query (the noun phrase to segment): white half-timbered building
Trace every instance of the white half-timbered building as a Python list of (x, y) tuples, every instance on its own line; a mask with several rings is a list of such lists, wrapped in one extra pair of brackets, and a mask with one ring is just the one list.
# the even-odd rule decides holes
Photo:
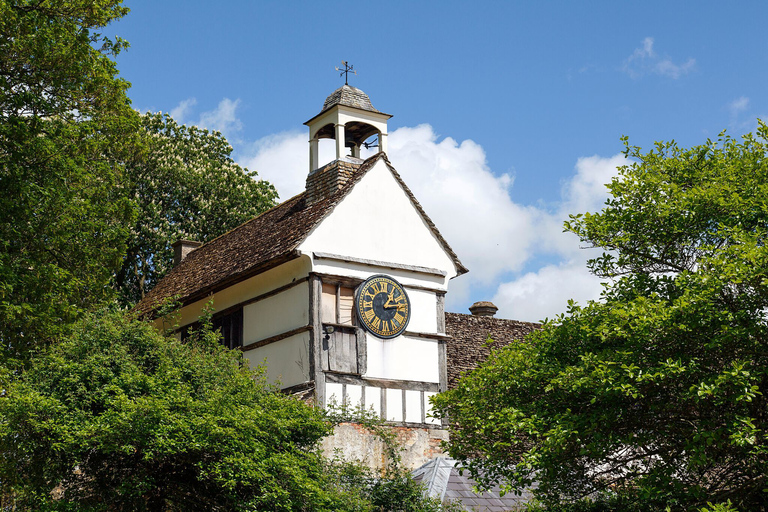
[[(467, 271), (386, 157), (387, 115), (377, 110), (361, 90), (345, 85), (328, 96), (320, 113), (308, 121), (310, 165), (305, 191), (205, 245), (184, 241), (175, 244), (177, 264), (135, 308), (162, 329), (164, 319), (156, 315), (157, 307), (173, 296), (182, 302), (178, 318), (181, 337), (198, 319), (205, 306), (212, 302), (215, 309), (214, 324), (221, 329), (225, 345), (240, 350), (253, 365), (266, 363), (268, 377), (287, 391), (325, 407), (332, 400), (363, 404), (400, 429), (411, 452), (403, 460), (415, 467), (440, 454), (439, 441), (446, 438), (442, 425), (430, 415), (429, 397), (449, 387), (462, 370), (471, 368), (487, 348), (482, 344), (491, 330), (502, 344), (517, 339), (536, 325), (471, 315), (446, 314), (443, 307), (450, 280)], [(322, 166), (318, 161), (318, 143), (321, 138), (335, 139), (336, 159)], [(357, 445), (351, 450), (368, 457), (372, 448), (339, 431), (334, 446)], [(364, 161), (359, 158), (362, 143), (376, 135), (380, 152)], [(476, 308), (492, 315), (494, 308)], [(377, 275), (385, 280), (369, 281)]]

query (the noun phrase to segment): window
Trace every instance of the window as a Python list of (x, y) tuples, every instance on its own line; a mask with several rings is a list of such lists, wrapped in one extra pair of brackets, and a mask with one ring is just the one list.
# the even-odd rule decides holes
[(212, 321), (214, 329), (218, 329), (222, 335), (222, 341), (223, 345), (231, 349), (242, 347), (243, 335), (243, 309), (241, 308), (227, 314), (213, 317)]
[[(220, 331), (222, 335), (222, 344), (230, 349), (242, 347), (243, 337), (243, 309), (241, 308), (226, 314), (215, 315), (212, 319), (212, 325), (214, 329)], [(182, 341), (186, 341), (189, 337), (191, 333), (201, 327), (200, 322), (198, 321), (183, 327), (180, 332)]]

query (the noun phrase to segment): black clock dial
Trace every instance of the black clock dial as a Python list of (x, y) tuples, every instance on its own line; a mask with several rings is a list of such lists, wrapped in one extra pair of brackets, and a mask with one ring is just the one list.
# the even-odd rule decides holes
[(355, 303), (358, 319), (363, 327), (375, 335), (382, 338), (391, 338), (399, 335), (404, 331), (410, 318), (410, 301), (403, 287), (396, 281), (390, 277), (383, 275), (376, 275), (371, 277), (362, 284), (358, 290)]

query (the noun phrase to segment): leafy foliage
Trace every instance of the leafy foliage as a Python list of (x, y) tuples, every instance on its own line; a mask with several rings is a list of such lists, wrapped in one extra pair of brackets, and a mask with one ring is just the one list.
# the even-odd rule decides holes
[(144, 137), (144, 147), (133, 155), (126, 165), (127, 196), (135, 201), (138, 215), (131, 231), (127, 251), (115, 281), (123, 302), (128, 305), (135, 303), (172, 267), (173, 255), (171, 244), (180, 239), (207, 242), (268, 209), (274, 205), (277, 194), (272, 184), (256, 179), (256, 172), (239, 167), (230, 157), (232, 148), (220, 133), (178, 124), (168, 115), (146, 113), (141, 119)]
[(610, 279), (601, 300), (581, 307), (571, 303), (568, 313), (548, 323), (526, 342), (495, 352), (484, 367), (463, 379), (458, 388), (436, 398), (436, 407), (454, 423), (449, 452), (473, 469), (474, 476), (486, 485), (499, 481), (514, 490), (538, 481), (538, 496), (550, 507), (612, 489), (650, 509), (691, 509), (712, 503), (733, 503), (712, 506), (765, 511), (768, 467), (768, 397), (768, 326), (765, 319), (768, 308), (768, 128), (760, 122), (757, 133), (738, 140), (722, 135), (718, 140), (685, 150), (673, 142), (660, 143), (648, 154), (627, 144), (625, 154), (633, 159), (608, 186), (612, 195), (600, 213), (571, 216), (565, 227), (605, 253), (589, 262), (592, 273)]
[(22, 377), (1, 383), (7, 394), (0, 402), (0, 483), (7, 496), (15, 496), (16, 506), (26, 509), (137, 510), (367, 510), (368, 501), (333, 478), (337, 475), (314, 446), (332, 428), (319, 412), (297, 400), (281, 395), (265, 383), (263, 371), (250, 372), (240, 353), (220, 347), (218, 334), (202, 328), (187, 345), (162, 336), (145, 323), (128, 321), (115, 314), (105, 314), (100, 318), (83, 320), (69, 339), (36, 356)]
[(120, 160), (138, 124), (125, 93), (128, 83), (118, 77), (112, 57), (126, 45), (123, 41), (109, 39), (94, 31), (127, 13), (118, 0), (98, 2), (79, 0), (35, 1), (23, 0), (0, 0), (0, 339), (6, 357), (20, 357), (32, 344), (44, 342), (83, 312), (108, 296), (108, 282), (120, 259), (133, 213), (129, 200), (119, 192), (120, 169), (113, 163)]

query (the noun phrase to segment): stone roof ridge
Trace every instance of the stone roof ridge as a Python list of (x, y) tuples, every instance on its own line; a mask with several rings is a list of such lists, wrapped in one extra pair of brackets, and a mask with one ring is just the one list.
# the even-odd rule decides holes
[(539, 322), (534, 322), (503, 318), (492, 316), (482, 316), (465, 313), (451, 312), (447, 312), (444, 314), (454, 316), (457, 320), (472, 321), (480, 323), (500, 323), (513, 324), (523, 326), (529, 326), (536, 329), (540, 328), (543, 324)]
[(330, 94), (326, 99), (321, 110), (323, 112), (336, 105), (341, 105), (353, 107), (372, 112), (381, 113), (372, 104), (367, 94), (361, 90), (352, 86), (345, 84)]
[(456, 254), (448, 243), (439, 231), (437, 227), (427, 214), (414, 195), (405, 183), (401, 176), (392, 165), (384, 153), (379, 153), (383, 158), (386, 164), (393, 175), (411, 201), (414, 206), (423, 218), (434, 235), (443, 248), (448, 254), (456, 267), (457, 272), (457, 276), (470, 272), (461, 262)]

